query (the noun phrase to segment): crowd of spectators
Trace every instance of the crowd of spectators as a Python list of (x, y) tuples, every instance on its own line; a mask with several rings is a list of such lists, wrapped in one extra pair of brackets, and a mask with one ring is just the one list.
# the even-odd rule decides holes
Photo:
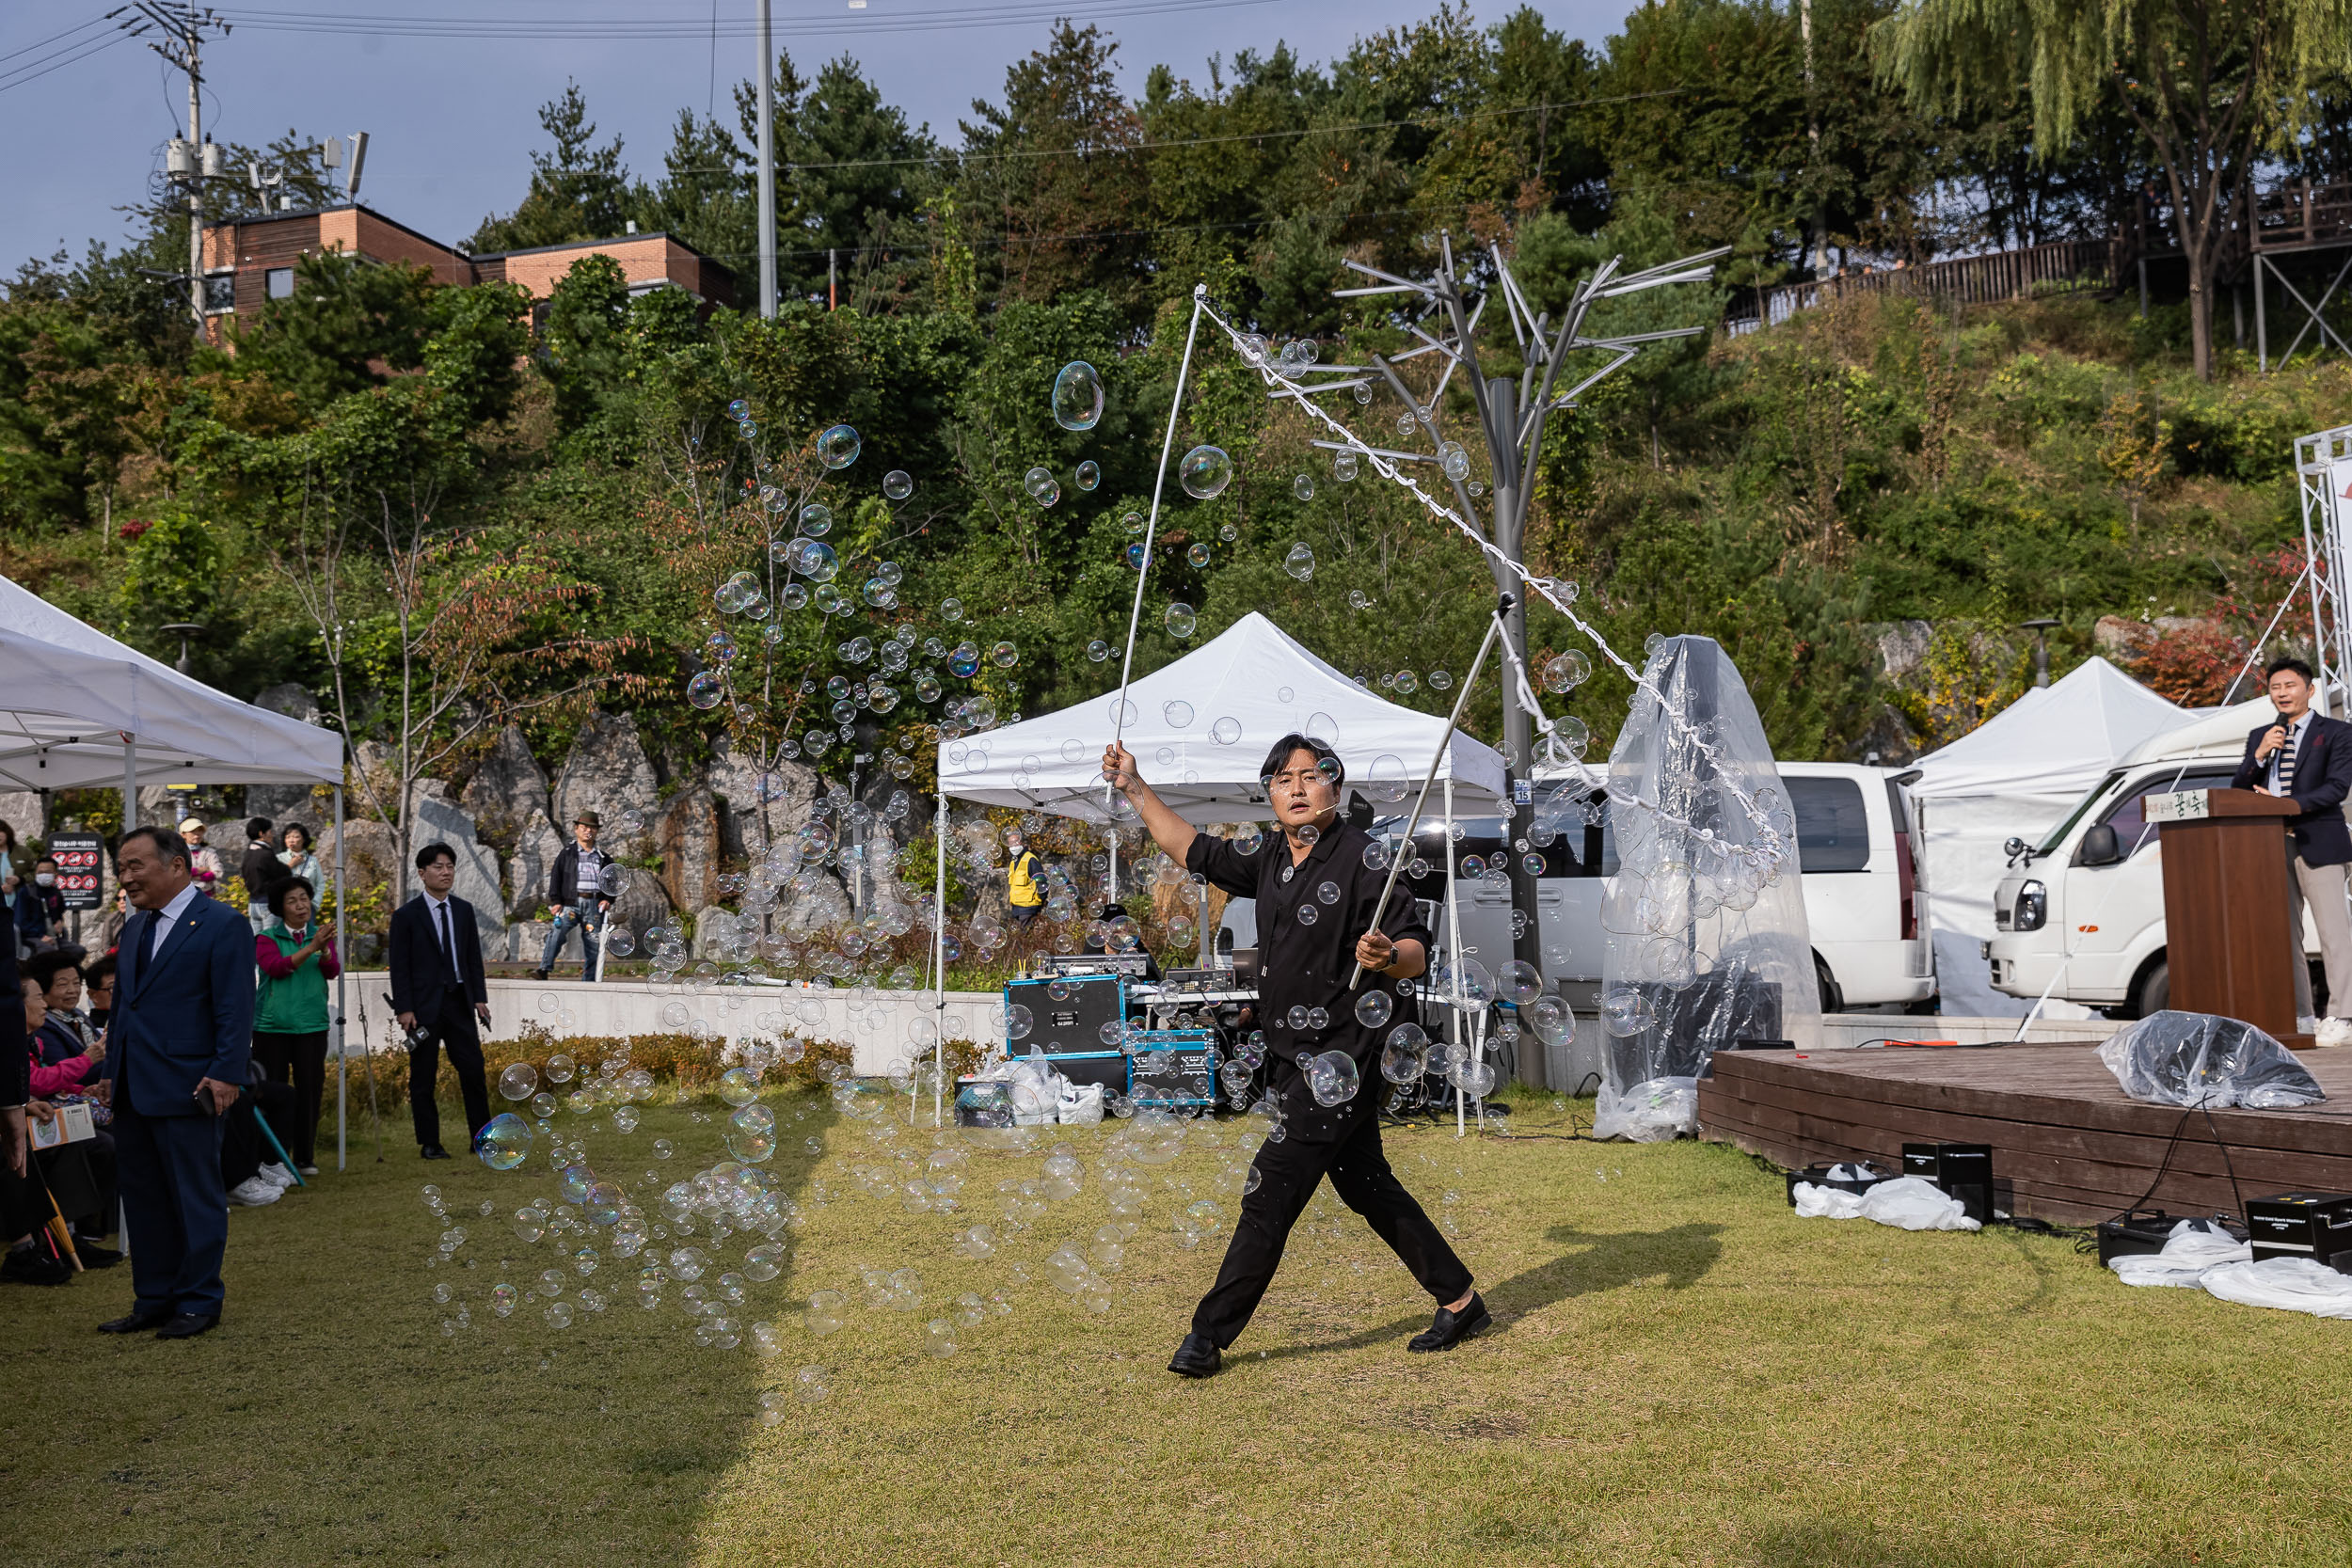
[[(125, 1254), (107, 1243), (119, 1229), (118, 1172), (106, 1063), (119, 945), (129, 911), (120, 901), (89, 947), (72, 941), (53, 862), (25, 854), (9, 825), (0, 821), (0, 896), (8, 906), (13, 942), (0, 942), (0, 993), (13, 983), (21, 997), (21, 1012), (0, 1014), (0, 1281), (65, 1285), (78, 1270), (113, 1267)], [(252, 928), (255, 1008), (246, 1081), (222, 1117), (218, 1175), (229, 1204), (265, 1206), (319, 1171), (315, 1162), (329, 1028), (328, 985), (341, 972), (334, 920), (319, 918), (320, 869), (308, 828), (256, 817), (245, 823), (246, 844), (235, 874), (247, 895), (243, 913)], [(194, 886), (208, 898), (225, 895), (230, 879), (217, 850), (206, 847), (207, 824), (191, 816), (178, 824)], [(52, 1141), (49, 1129), (78, 1132), (86, 1117), (92, 1135)]]

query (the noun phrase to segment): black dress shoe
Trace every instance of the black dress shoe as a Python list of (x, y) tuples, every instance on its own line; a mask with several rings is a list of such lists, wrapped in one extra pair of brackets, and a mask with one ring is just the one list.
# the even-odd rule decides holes
[(1408, 1352), (1421, 1353), (1444, 1351), (1490, 1325), (1491, 1318), (1480, 1295), (1475, 1292), (1458, 1314), (1441, 1306), (1437, 1311), (1431, 1328), (1411, 1339), (1407, 1346)]
[(100, 1323), (98, 1332), (119, 1335), (128, 1335), (154, 1329), (171, 1322), (173, 1315), (166, 1308), (145, 1311), (136, 1310), (125, 1316)]
[(212, 1315), (182, 1314), (174, 1316), (155, 1332), (157, 1339), (177, 1339), (197, 1337), (215, 1327), (220, 1321), (220, 1315), (216, 1313)]
[(452, 1157), (439, 1144), (428, 1144), (421, 1147), (421, 1157), (427, 1160), (445, 1160)]
[(123, 1261), (123, 1254), (119, 1250), (106, 1247), (99, 1242), (76, 1237), (74, 1250), (87, 1270), (99, 1270), (113, 1267)]
[(1208, 1338), (1196, 1332), (1188, 1334), (1177, 1349), (1168, 1366), (1169, 1370), (1183, 1376), (1199, 1379), (1213, 1376), (1221, 1370), (1221, 1351)]

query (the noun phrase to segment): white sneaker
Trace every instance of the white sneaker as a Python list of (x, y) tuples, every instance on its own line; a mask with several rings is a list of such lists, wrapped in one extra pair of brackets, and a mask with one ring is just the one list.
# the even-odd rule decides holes
[(2352, 1046), (2352, 1019), (2334, 1017), (2320, 1019), (2314, 1034), (2314, 1044), (2319, 1047), (2336, 1047)]
[(296, 1184), (296, 1179), (294, 1173), (281, 1164), (270, 1163), (261, 1165), (258, 1174), (260, 1178), (281, 1189), (289, 1188)]
[(278, 1201), (282, 1195), (283, 1189), (257, 1175), (247, 1180), (228, 1193), (228, 1201), (233, 1206), (256, 1207), (264, 1206)]
[(2315, 1035), (2321, 1021), (2315, 1017), (2308, 1015), (2298, 1015), (2296, 1022), (2296, 1033), (2311, 1035)]
[(314, 1164), (305, 1164), (300, 1169), (300, 1173), (305, 1179), (318, 1176), (320, 1172), (319, 1167)]

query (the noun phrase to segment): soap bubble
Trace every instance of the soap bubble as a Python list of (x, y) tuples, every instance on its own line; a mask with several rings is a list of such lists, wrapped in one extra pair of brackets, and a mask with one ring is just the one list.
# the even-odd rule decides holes
[(914, 488), (914, 480), (905, 470), (894, 469), (885, 474), (882, 483), (882, 489), (885, 496), (892, 500), (904, 500), (910, 497)]
[(1366, 991), (1359, 995), (1354, 1006), (1354, 1014), (1359, 1023), (1367, 1028), (1376, 1029), (1387, 1023), (1393, 1012), (1393, 1001), (1386, 991), (1375, 990)]
[(1184, 729), (1190, 724), (1194, 717), (1194, 710), (1190, 705), (1181, 700), (1172, 700), (1163, 704), (1163, 718), (1172, 729)]
[(826, 1368), (812, 1365), (803, 1367), (795, 1373), (794, 1391), (797, 1397), (804, 1402), (815, 1403), (824, 1401), (831, 1393), (830, 1373)]
[(1542, 1042), (1549, 1046), (1556, 1046), (1567, 1039), (1574, 1027), (1573, 1015), (1566, 1004), (1555, 996), (1539, 996), (1524, 1010), (1523, 1015), (1532, 1030)]
[[(1381, 1069), (1384, 1079), (1401, 1085), (1416, 1082), (1426, 1073), (1425, 1039), (1416, 1026), (1407, 1024), (1399, 1026), (1383, 1048)], [(1406, 1030), (1413, 1031), (1410, 1038), (1403, 1037)]]
[(730, 1106), (740, 1107), (750, 1104), (756, 1098), (758, 1090), (756, 1081), (749, 1071), (739, 1066), (727, 1069), (722, 1076), (719, 1086), (721, 1098)]
[(1303, 903), (1298, 907), (1296, 915), (1298, 922), (1303, 925), (1311, 926), (1317, 923), (1320, 915), (1316, 905), (1310, 903)]
[(1510, 1001), (1524, 1009), (1543, 994), (1544, 978), (1534, 966), (1523, 960), (1514, 959), (1502, 966), (1497, 974), (1502, 999)]
[(1081, 432), (1092, 429), (1100, 420), (1104, 404), (1104, 391), (1100, 373), (1089, 362), (1077, 361), (1066, 365), (1056, 377), (1051, 391), (1051, 411), (1057, 424), (1069, 431)]
[(751, 1247), (746, 1253), (743, 1273), (751, 1280), (764, 1282), (779, 1277), (787, 1258), (787, 1249), (778, 1243), (761, 1243)]
[(569, 1303), (555, 1300), (546, 1307), (543, 1315), (549, 1326), (558, 1330), (567, 1329), (573, 1323), (574, 1311)]
[(1656, 1021), (1654, 1008), (1647, 996), (1632, 988), (1620, 986), (1612, 990), (1601, 998), (1600, 1010), (1604, 1025), (1611, 1034), (1622, 1037), (1638, 1035), (1653, 1026)]
[(829, 532), (833, 523), (833, 515), (830, 507), (820, 502), (811, 502), (802, 507), (798, 516), (799, 532), (811, 537), (819, 537)]
[[(1343, 451), (1335, 454), (1333, 465), (1334, 477), (1343, 483), (1355, 481), (1359, 470), (1359, 459), (1354, 451)], [(1359, 392), (1368, 392), (1369, 388), (1359, 388)]]
[(1359, 1074), (1355, 1060), (1344, 1052), (1332, 1050), (1310, 1058), (1307, 1064), (1307, 1074), (1311, 1093), (1320, 1105), (1328, 1108), (1348, 1102), (1355, 1098), (1360, 1085)]
[(499, 1082), (500, 1092), (507, 1101), (518, 1102), (529, 1100), (536, 1090), (537, 1075), (535, 1069), (527, 1062), (511, 1063), (501, 1073)]
[(1221, 494), (1232, 481), (1234, 470), (1232, 459), (1219, 448), (1205, 445), (1193, 448), (1180, 462), (1179, 472), (1180, 483), (1187, 494), (1197, 499), (1211, 499)]
[(747, 400), (739, 398), (731, 401), (728, 406), (729, 417), (739, 422), (750, 418), (751, 406)]
[(1009, 1041), (1017, 1040), (1026, 1037), (1031, 1031), (1034, 1020), (1031, 1010), (1025, 1006), (1014, 1004), (1006, 1008), (1006, 1037)]
[(1168, 605), (1165, 617), (1166, 626), (1170, 634), (1180, 640), (1189, 639), (1197, 627), (1197, 616), (1191, 606), (1181, 602), (1173, 602)]
[(1292, 487), (1295, 498), (1302, 501), (1311, 500), (1315, 493), (1314, 482), (1309, 474), (1302, 472), (1295, 477)]
[(1060, 493), (1058, 483), (1049, 470), (1041, 467), (1033, 467), (1025, 474), (1024, 488), (1041, 506), (1050, 508), (1057, 502)]
[(723, 674), (714, 670), (704, 670), (694, 674), (689, 681), (686, 688), (686, 696), (691, 705), (699, 709), (707, 711), (717, 708), (725, 699), (726, 684)]
[(1018, 661), (1019, 655), (1015, 644), (1008, 641), (1001, 641), (993, 644), (990, 652), (990, 662), (999, 669), (1011, 669)]
[(1205, 568), (1211, 561), (1212, 552), (1206, 543), (1195, 542), (1186, 550), (1186, 560), (1194, 568)]
[(1448, 672), (1441, 669), (1430, 672), (1426, 682), (1433, 690), (1448, 690), (1453, 683), (1453, 678)]
[(1449, 480), (1458, 482), (1468, 479), (1470, 470), (1468, 453), (1459, 443), (1449, 441), (1440, 444), (1438, 454), (1442, 471)]
[(1315, 559), (1311, 548), (1302, 541), (1292, 546), (1283, 562), (1284, 570), (1295, 578), (1302, 581), (1311, 579), (1315, 567)]
[(786, 565), (794, 573), (820, 584), (829, 583), (839, 574), (838, 557), (832, 547), (814, 538), (803, 538), (794, 541), (788, 551)]
[(837, 470), (851, 465), (861, 453), (861, 439), (858, 433), (848, 424), (837, 424), (823, 431), (817, 438), (816, 451), (819, 461), (827, 469)]
[(1546, 689), (1552, 693), (1565, 693), (1588, 679), (1593, 672), (1590, 659), (1580, 652), (1572, 650), (1556, 656), (1545, 663), (1542, 673)]
[(926, 1328), (926, 1350), (932, 1355), (944, 1358), (956, 1353), (959, 1348), (955, 1336), (955, 1326), (944, 1318), (930, 1320)]
[(1099, 639), (1089, 641), (1087, 649), (1087, 657), (1093, 662), (1105, 662), (1110, 656), (1111, 648), (1107, 642)]
[(951, 673), (961, 678), (968, 678), (977, 673), (980, 664), (979, 651), (976, 644), (967, 641), (959, 644), (949, 655), (948, 663)]
[(486, 1166), (498, 1172), (516, 1169), (529, 1155), (532, 1141), (532, 1129), (522, 1118), (510, 1112), (503, 1112), (490, 1119), (478, 1137), (477, 1145), (480, 1158)]
[(1083, 492), (1091, 492), (1098, 486), (1100, 480), (1100, 468), (1095, 462), (1089, 460), (1079, 464), (1075, 469), (1074, 482), (1078, 489)]
[(1470, 1098), (1482, 1100), (1493, 1090), (1497, 1078), (1496, 1068), (1484, 1060), (1470, 1060), (1450, 1069), (1446, 1076), (1449, 1082)]
[(1375, 802), (1394, 803), (1404, 800), (1412, 784), (1406, 765), (1401, 758), (1391, 753), (1383, 753), (1375, 757), (1369, 767), (1362, 785), (1364, 794)]
[(1231, 746), (1237, 743), (1242, 736), (1243, 727), (1237, 720), (1231, 717), (1224, 717), (1216, 721), (1210, 727), (1210, 737), (1218, 744)]

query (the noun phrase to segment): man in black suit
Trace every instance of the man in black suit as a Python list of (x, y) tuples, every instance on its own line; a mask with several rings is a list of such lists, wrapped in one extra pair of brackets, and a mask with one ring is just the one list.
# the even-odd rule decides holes
[[(2233, 786), (2294, 800), (2304, 810), (2290, 822), (2290, 927), (2299, 947), (2304, 906), (2308, 903), (2319, 939), (2332, 1017), (2352, 1017), (2352, 912), (2347, 912), (2347, 864), (2352, 863), (2352, 836), (2342, 810), (2352, 790), (2352, 724), (2311, 711), (2314, 673), (2300, 659), (2281, 658), (2267, 667), (2268, 692), (2278, 711), (2277, 721), (2252, 731)], [(2308, 969), (2297, 952), (2295, 970), (2298, 1021), (2314, 1015)]]
[(491, 1118), (478, 1026), (490, 1021), (480, 938), (471, 905), (451, 895), (456, 873), (455, 851), (437, 841), (419, 850), (414, 860), (424, 891), (396, 911), (390, 923), (389, 977), (393, 1008), (410, 1042), (410, 1095), (413, 1122), (423, 1159), (448, 1159), (439, 1140), (439, 1117), (436, 1093), (440, 1049), (445, 1047), (458, 1075), (466, 1107), (469, 1147)]

